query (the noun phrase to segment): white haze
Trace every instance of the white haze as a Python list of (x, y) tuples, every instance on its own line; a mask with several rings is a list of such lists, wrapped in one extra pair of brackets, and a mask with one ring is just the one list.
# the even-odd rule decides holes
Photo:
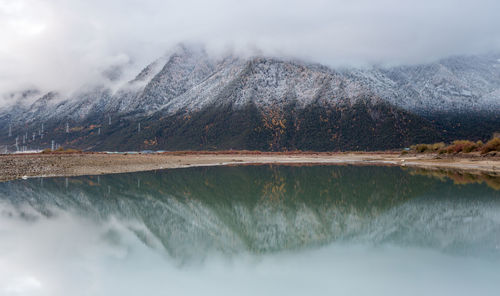
[(60, 295), (219, 295), (404, 295), (497, 295), (500, 287), (500, 276), (498, 262), (485, 259), (445, 255), (436, 251), (405, 247), (350, 245), (337, 244), (306, 251), (288, 252), (259, 256), (241, 254), (228, 258), (213, 256), (204, 262), (180, 266), (163, 252), (145, 246), (129, 229), (129, 224), (114, 219), (103, 224), (66, 213), (58, 213), (51, 218), (39, 217), (31, 221), (25, 221), (31, 215), (29, 210), (25, 210), (25, 218), (7, 215), (14, 210), (0, 204), (0, 294), (5, 296)]
[(146, 0), (0, 0), (0, 95), (29, 88), (38, 88), (43, 92), (51, 90), (72, 91), (86, 84), (108, 83), (101, 73), (111, 68), (123, 68), (122, 81), (129, 79), (143, 67), (179, 42), (203, 43), (213, 52), (232, 50), (238, 53), (257, 52), (268, 55), (298, 58), (333, 66), (382, 64), (389, 65), (427, 62), (451, 55), (483, 53), (500, 50), (500, 2), (495, 0), (377, 0), (274, 0), (233, 1), (229, 0), (186, 0), (180, 1)]

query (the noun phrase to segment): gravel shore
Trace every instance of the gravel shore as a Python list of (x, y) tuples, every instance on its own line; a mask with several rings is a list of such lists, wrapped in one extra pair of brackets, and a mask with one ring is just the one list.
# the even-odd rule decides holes
[(358, 165), (383, 165), (412, 167), (428, 169), (441, 169), (466, 171), (470, 173), (486, 174), (500, 176), (500, 156), (483, 157), (478, 155), (440, 157), (433, 154), (403, 155), (399, 153), (382, 152), (378, 153), (274, 153), (236, 152), (169, 152), (158, 154), (117, 154), (95, 153), (51, 154), (0, 155), (0, 181), (14, 180), (25, 177), (54, 176), (69, 176), (92, 175), (131, 172), (164, 169), (199, 166), (258, 164), (286, 164), (295, 165), (318, 164), (341, 165), (349, 164)]

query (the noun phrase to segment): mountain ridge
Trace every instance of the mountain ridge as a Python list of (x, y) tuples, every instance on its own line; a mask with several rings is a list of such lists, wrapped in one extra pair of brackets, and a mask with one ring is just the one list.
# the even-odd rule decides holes
[[(365, 150), (399, 148), (417, 141), (431, 141), (448, 140), (454, 135), (482, 139), (500, 128), (500, 59), (493, 55), (448, 58), (433, 64), (387, 68), (374, 67), (369, 69), (333, 69), (323, 65), (261, 56), (246, 58), (229, 55), (215, 58), (208, 55), (203, 48), (179, 47), (148, 65), (133, 79), (114, 92), (110, 88), (103, 85), (76, 92), (71, 98), (63, 98), (55, 92), (46, 93), (29, 106), (0, 110), (0, 123), (13, 129), (14, 134), (40, 133), (40, 124), (45, 123), (47, 136), (67, 146), (85, 149), (133, 150), (146, 148), (167, 149), (220, 149), (224, 148), (271, 150), (338, 150), (353, 149)], [(243, 134), (248, 137), (233, 148), (230, 143)], [(12, 145), (13, 138), (0, 135), (0, 143)], [(107, 138), (90, 140), (98, 128)], [(113, 147), (109, 139), (121, 144), (132, 139), (132, 144)], [(32, 146), (48, 145), (41, 138), (37, 143), (35, 135)], [(71, 125), (71, 132), (61, 134), (65, 124)], [(376, 137), (391, 141), (385, 144), (377, 144)], [(216, 133), (209, 141), (210, 129), (217, 126)], [(321, 137), (322, 145), (310, 144), (319, 141), (310, 137)], [(368, 138), (368, 142), (355, 140), (356, 137)], [(165, 143), (151, 146), (145, 142)], [(117, 124), (108, 127), (110, 119)], [(240, 126), (234, 126), (232, 122), (239, 122)], [(139, 121), (144, 126), (140, 132)], [(175, 139), (176, 144), (167, 144)], [(142, 135), (141, 140), (134, 136)]]

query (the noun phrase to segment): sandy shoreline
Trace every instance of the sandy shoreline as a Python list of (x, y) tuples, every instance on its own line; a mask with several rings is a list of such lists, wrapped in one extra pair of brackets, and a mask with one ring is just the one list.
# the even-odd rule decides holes
[(429, 169), (440, 169), (464, 171), (471, 173), (486, 174), (500, 176), (500, 157), (482, 157), (478, 155), (447, 157), (442, 158), (432, 154), (410, 155), (401, 155), (397, 153), (384, 152), (376, 153), (263, 153), (229, 152), (225, 153), (205, 152), (173, 152), (161, 154), (115, 154), (93, 153), (59, 154), (0, 155), (0, 181), (15, 180), (23, 177), (56, 176), (73, 176), (107, 174), (200, 166), (259, 164), (270, 164), (309, 165), (313, 164), (334, 165), (384, 165), (410, 167)]

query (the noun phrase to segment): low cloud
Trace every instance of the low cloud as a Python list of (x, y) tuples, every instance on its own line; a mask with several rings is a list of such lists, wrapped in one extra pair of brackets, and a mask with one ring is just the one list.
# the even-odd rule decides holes
[(36, 87), (41, 90), (71, 91), (86, 84), (117, 79), (115, 73), (121, 73), (120, 79), (129, 79), (143, 67), (179, 42), (193, 42), (205, 44), (210, 51), (217, 52), (230, 49), (239, 52), (258, 50), (267, 55), (299, 58), (334, 66), (382, 64), (386, 65), (424, 63), (451, 55), (483, 53), (500, 50), (500, 2), (491, 0), (430, 0), (412, 1), (390, 0), (312, 0), (304, 1), (282, 0), (270, 1), (264, 0), (242, 1), (218, 0), (211, 1), (193, 0), (173, 1), (145, 0), (3, 0), (0, 4), (0, 94)]

